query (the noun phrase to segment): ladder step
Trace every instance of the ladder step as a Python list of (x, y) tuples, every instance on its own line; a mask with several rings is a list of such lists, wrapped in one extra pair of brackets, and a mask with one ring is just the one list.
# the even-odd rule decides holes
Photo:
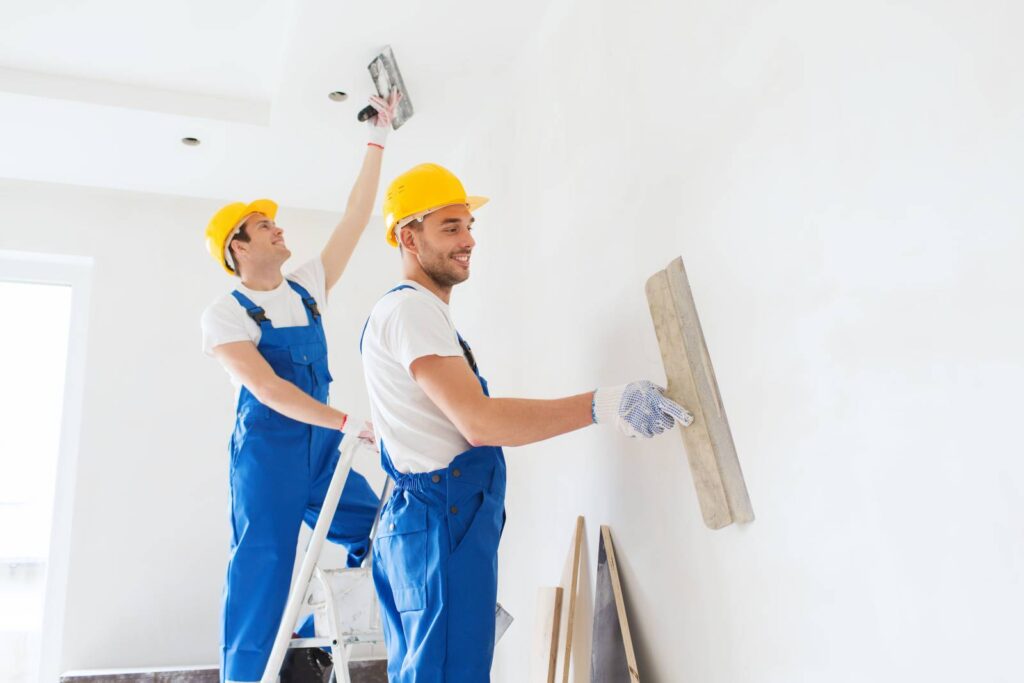
[[(345, 635), (342, 639), (342, 644), (352, 645), (359, 644), (370, 644), (383, 643), (383, 634), (379, 631), (367, 631), (365, 632), (351, 632)], [(315, 648), (323, 647), (328, 648), (332, 646), (333, 641), (330, 637), (315, 637), (311, 638), (292, 638), (288, 644), (288, 649)]]

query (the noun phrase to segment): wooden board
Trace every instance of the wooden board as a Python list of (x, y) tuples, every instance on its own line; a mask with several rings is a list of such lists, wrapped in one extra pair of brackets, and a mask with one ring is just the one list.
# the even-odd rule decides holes
[(716, 530), (733, 523), (753, 521), (754, 516), (715, 376), (682, 260), (678, 257), (664, 270), (653, 275), (646, 284), (646, 292), (668, 380), (666, 395), (690, 410), (694, 417), (693, 425), (680, 429), (705, 525)]
[(639, 683), (639, 673), (629, 627), (619, 573), (609, 526), (602, 526), (599, 547), (597, 581), (594, 611), (594, 622), (591, 661), (591, 683)]
[(539, 588), (537, 593), (533, 654), (531, 665), (531, 683), (555, 683), (556, 666), (561, 608), (563, 590), (560, 586)]
[(560, 674), (558, 680), (563, 683), (569, 682), (576, 607), (584, 530), (584, 517), (578, 516), (576, 522), (574, 534), (564, 570), (561, 584), (563, 589), (563, 608), (559, 632), (559, 639), (560, 643), (557, 664), (557, 670)]

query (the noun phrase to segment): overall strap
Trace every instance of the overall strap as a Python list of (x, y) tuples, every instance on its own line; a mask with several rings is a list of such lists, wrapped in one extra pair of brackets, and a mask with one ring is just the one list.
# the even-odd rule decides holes
[(302, 299), (306, 309), (309, 324), (313, 325), (319, 322), (321, 317), (317, 304), (314, 298), (309, 294), (307, 290), (296, 282), (291, 280), (286, 280), (290, 286)]
[(382, 439), (379, 445), (380, 447), (381, 465), (386, 474), (390, 477), (392, 481), (397, 481), (401, 475), (394, 466), (383, 440)]
[(257, 325), (264, 331), (268, 329), (273, 329), (273, 326), (269, 318), (267, 317), (263, 308), (258, 306), (249, 298), (237, 290), (235, 290), (230, 293), (235, 298)]
[(478, 367), (470, 346), (457, 331), (457, 334), (458, 341), (463, 351), (465, 357), (472, 370), (477, 377), (479, 377)]
[[(359, 347), (360, 353), (362, 353), (363, 341), (368, 324), (369, 320), (369, 316), (365, 322), (360, 336)], [(384, 296), (386, 296), (391, 293), (405, 289), (416, 289), (409, 285), (403, 284), (397, 286), (386, 292)]]

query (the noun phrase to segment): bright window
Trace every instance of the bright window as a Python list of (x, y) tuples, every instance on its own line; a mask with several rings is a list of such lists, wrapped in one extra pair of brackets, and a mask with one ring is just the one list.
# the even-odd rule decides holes
[(72, 289), (68, 286), (0, 281), (0, 423), (0, 619), (0, 680), (15, 683), (35, 681), (42, 627), (46, 571), (50, 539), (68, 349)]

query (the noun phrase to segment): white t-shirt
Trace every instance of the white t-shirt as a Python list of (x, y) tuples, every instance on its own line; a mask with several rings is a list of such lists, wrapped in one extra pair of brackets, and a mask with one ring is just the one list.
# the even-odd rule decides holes
[(452, 423), (411, 377), (410, 366), (418, 358), (430, 355), (444, 356), (464, 356), (448, 306), (434, 294), (415, 282), (402, 281), (413, 288), (390, 293), (383, 297), (371, 311), (363, 339), (362, 357), (373, 422), (379, 443), (384, 444), (396, 469), (404, 473), (420, 473), (447, 467), (455, 457), (471, 446)]
[[(292, 289), (286, 280), (292, 280), (306, 289), (315, 300), (321, 313), (326, 312), (327, 300), (324, 269), (319, 257), (302, 264), (298, 269), (287, 274), (278, 287), (269, 291), (251, 290), (238, 281), (236, 289), (262, 308), (274, 327), (308, 326), (307, 310), (300, 295)], [(228, 343), (249, 340), (258, 346), (261, 336), (261, 328), (248, 314), (246, 310), (230, 293), (225, 293), (204, 310), (201, 320), (203, 352), (210, 356), (214, 347)], [(232, 375), (231, 380), (237, 387), (241, 383)]]

